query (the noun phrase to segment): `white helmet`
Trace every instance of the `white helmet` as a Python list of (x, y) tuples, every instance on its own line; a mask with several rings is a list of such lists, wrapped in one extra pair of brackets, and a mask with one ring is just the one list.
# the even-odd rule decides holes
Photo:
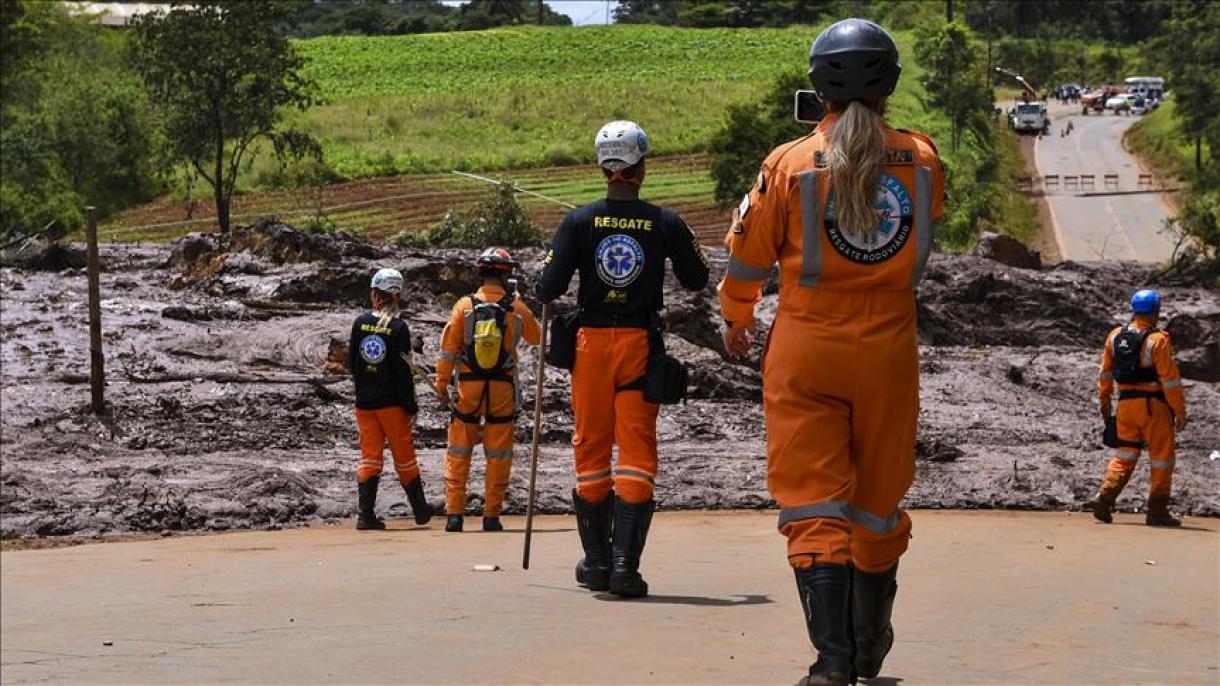
[(599, 131), (595, 140), (596, 155), (599, 166), (613, 172), (635, 165), (645, 157), (649, 150), (649, 142), (646, 134), (636, 123), (629, 121), (613, 121), (603, 126)]
[(404, 281), (402, 275), (398, 270), (387, 268), (383, 268), (376, 272), (371, 281), (371, 288), (390, 293), (401, 293)]

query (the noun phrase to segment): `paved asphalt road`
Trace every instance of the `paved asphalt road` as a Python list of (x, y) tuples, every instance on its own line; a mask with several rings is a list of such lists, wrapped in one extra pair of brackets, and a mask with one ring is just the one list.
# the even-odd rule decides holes
[[(1116, 190), (1105, 186), (1104, 174), (1118, 174), (1118, 191), (1138, 191), (1139, 166), (1122, 147), (1122, 135), (1138, 118), (1110, 114), (1081, 116), (1078, 108), (1052, 105), (1052, 132), (1035, 143), (1035, 163), (1040, 175), (1060, 175), (1059, 189), (1048, 188), (1046, 197), (1063, 259), (1078, 261), (1131, 260), (1148, 263), (1164, 263), (1172, 256), (1175, 239), (1162, 228), (1169, 210), (1159, 193), (1097, 195), (1082, 197), (1081, 192), (1103, 193)], [(1064, 188), (1063, 176), (1095, 174), (1095, 190)], [(1069, 136), (1061, 138), (1060, 133), (1070, 120), (1074, 128)]]
[[(420, 529), (394, 519), (386, 532), (356, 532), (349, 521), (338, 527), (185, 537), (3, 553), (0, 617), (0, 682), (81, 683), (764, 684), (793, 684), (807, 669), (811, 652), (774, 512), (660, 513), (655, 520), (642, 567), (655, 595), (641, 601), (622, 601), (576, 588), (571, 573), (580, 548), (571, 517), (541, 517), (530, 572), (520, 570), (521, 518), (507, 517), (505, 534), (445, 534), (439, 522)], [(1189, 519), (1180, 530), (1149, 529), (1138, 515), (1119, 514), (1111, 526), (1096, 524), (1087, 513), (914, 511), (914, 538), (901, 566), (895, 615), (896, 643), (877, 684), (1217, 684), (1218, 519)], [(499, 564), (503, 572), (472, 571), (477, 563)]]

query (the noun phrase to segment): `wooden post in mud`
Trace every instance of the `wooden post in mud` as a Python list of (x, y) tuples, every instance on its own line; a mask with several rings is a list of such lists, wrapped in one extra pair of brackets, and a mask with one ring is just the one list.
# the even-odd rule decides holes
[(90, 353), (91, 409), (94, 414), (100, 415), (105, 412), (104, 393), (104, 372), (101, 327), (98, 239), (97, 238), (97, 209), (92, 206), (86, 206), (87, 216), (87, 263)]

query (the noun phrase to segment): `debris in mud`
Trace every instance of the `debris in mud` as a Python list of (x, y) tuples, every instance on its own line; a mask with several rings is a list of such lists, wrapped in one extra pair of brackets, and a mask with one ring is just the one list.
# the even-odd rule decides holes
[[(376, 267), (393, 266), (406, 276), (405, 315), (411, 325), (420, 410), (415, 429), (417, 456), (431, 498), (440, 495), (449, 415), (429, 393), (440, 334), (454, 301), (478, 285), (472, 250), (413, 251), (363, 245), (349, 237), (305, 234), (269, 223), (226, 237), (201, 234), (182, 238), (172, 246), (104, 245), (103, 287), (109, 415), (104, 423), (88, 414), (88, 336), (80, 322), (85, 276), (5, 267), (0, 273), (5, 305), (0, 314), (4, 411), (0, 416), (0, 536), (266, 528), (346, 518), (354, 511), (353, 473), (359, 452), (346, 364), (348, 327), (367, 296), (368, 279)], [(1108, 329), (1126, 318), (1128, 296), (1152, 276), (1132, 265), (1064, 264), (1041, 270), (1014, 268), (989, 259), (936, 255), (920, 288), (921, 400), (917, 479), (905, 502), (912, 507), (1082, 508), (1095, 491), (1109, 455), (1098, 443), (1094, 402), (1097, 356)], [(758, 349), (748, 362), (726, 360), (721, 349), (715, 284), (728, 261), (722, 250), (711, 251), (712, 285), (692, 295), (667, 279), (666, 349), (692, 367), (688, 404), (662, 408), (658, 429), (661, 458), (656, 497), (662, 508), (773, 508), (767, 490)], [(1216, 370), (1220, 293), (1177, 280), (1164, 288), (1167, 322), (1187, 384), (1193, 422), (1180, 436), (1174, 508), (1192, 514), (1220, 514), (1220, 486), (1209, 454), (1220, 442), (1220, 387), (1202, 380), (1220, 378)], [(548, 370), (544, 396), (537, 511), (569, 512), (572, 481), (570, 376), (562, 370)], [(531, 425), (525, 418), (517, 424), (518, 458), (506, 504), (510, 515), (523, 511)], [(522, 291), (529, 303), (543, 251), (520, 250)], [(382, 512), (407, 514), (397, 483), (389, 473), (383, 481)], [(520, 355), (524, 406), (533, 410), (534, 352)], [(771, 286), (758, 306), (760, 348), (779, 299)], [(1119, 503), (1125, 510), (1142, 503), (1147, 470), (1140, 471)], [(470, 508), (480, 510), (483, 457), (478, 452), (472, 468)]]
[(963, 451), (955, 446), (949, 444), (938, 438), (916, 440), (916, 453), (918, 458), (934, 462), (954, 462), (963, 455)]
[(35, 271), (52, 272), (85, 268), (87, 260), (84, 247), (56, 242), (49, 242), (40, 239), (18, 249), (11, 249), (0, 252), (0, 265)]
[(1015, 268), (1038, 270), (1042, 267), (1040, 252), (1029, 249), (1021, 242), (1009, 236), (986, 231), (981, 234), (975, 247), (971, 252), (972, 255), (997, 262)]

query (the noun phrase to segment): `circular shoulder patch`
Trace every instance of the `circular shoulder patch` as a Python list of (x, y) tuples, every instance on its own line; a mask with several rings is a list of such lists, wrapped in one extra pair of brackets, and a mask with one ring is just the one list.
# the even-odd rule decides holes
[(913, 206), (910, 194), (902, 182), (892, 175), (882, 171), (878, 186), (875, 208), (878, 216), (876, 233), (870, 236), (859, 232), (841, 230), (835, 220), (833, 190), (828, 198), (825, 215), (826, 230), (829, 241), (839, 254), (852, 261), (863, 264), (874, 264), (886, 261), (898, 253), (909, 240), (913, 226)]
[(596, 248), (595, 260), (598, 277), (612, 288), (622, 288), (634, 282), (643, 271), (645, 260), (645, 253), (639, 242), (627, 235), (617, 234), (604, 238)]
[(385, 359), (388, 347), (385, 341), (379, 335), (373, 334), (364, 338), (359, 345), (361, 357), (367, 364), (379, 364)]

